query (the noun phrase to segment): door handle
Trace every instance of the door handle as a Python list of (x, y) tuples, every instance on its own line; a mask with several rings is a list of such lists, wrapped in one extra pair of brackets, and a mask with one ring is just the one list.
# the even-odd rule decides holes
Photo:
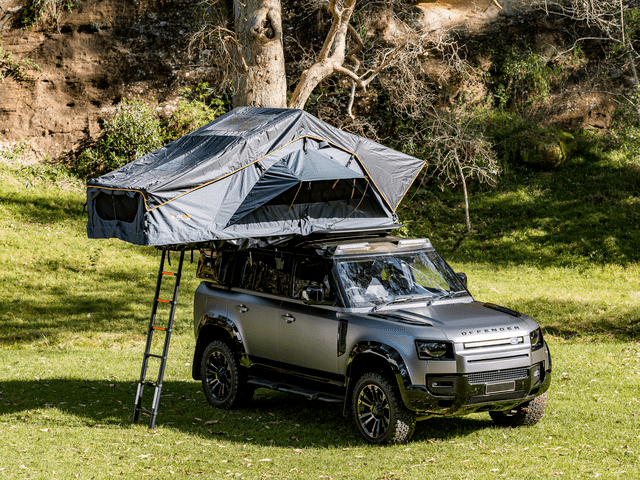
[(236, 305), (235, 308), (238, 311), (242, 313), (245, 313), (249, 311), (248, 307), (245, 307), (247, 306), (240, 304), (242, 305)]
[(295, 317), (294, 317), (289, 314), (280, 315), (282, 316), (280, 317), (284, 320), (289, 324), (294, 322), (295, 321)]

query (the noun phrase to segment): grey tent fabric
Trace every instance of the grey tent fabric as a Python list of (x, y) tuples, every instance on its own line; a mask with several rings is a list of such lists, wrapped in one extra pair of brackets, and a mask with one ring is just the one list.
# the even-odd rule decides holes
[(341, 131), (300, 110), (239, 107), (193, 132), (116, 170), (87, 182), (88, 234), (89, 238), (117, 238), (139, 245), (179, 245), (219, 240), (236, 241), (244, 239), (267, 238), (273, 241), (292, 235), (305, 235), (315, 232), (339, 232), (393, 228), (397, 222), (395, 211), (404, 195), (423, 166), (424, 162), (359, 136)]

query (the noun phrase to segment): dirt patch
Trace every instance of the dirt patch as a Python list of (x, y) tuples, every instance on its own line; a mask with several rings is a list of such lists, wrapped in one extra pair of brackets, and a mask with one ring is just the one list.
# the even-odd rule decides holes
[[(485, 27), (489, 23), (497, 20), (504, 9), (498, 0), (480, 0), (476, 1), (466, 0), (438, 0), (434, 1), (424, 1), (420, 2), (416, 5), (422, 12), (421, 21), (429, 30), (454, 28), (455, 27), (464, 27), (470, 30), (477, 30)], [(510, 6), (511, 1), (508, 1), (504, 4)]]
[(618, 105), (615, 96), (609, 93), (582, 91), (568, 91), (554, 95), (546, 102), (547, 106), (541, 109), (536, 115), (541, 118), (541, 124), (559, 126), (571, 130), (577, 130), (589, 126), (604, 129), (609, 128), (613, 119), (613, 115)]

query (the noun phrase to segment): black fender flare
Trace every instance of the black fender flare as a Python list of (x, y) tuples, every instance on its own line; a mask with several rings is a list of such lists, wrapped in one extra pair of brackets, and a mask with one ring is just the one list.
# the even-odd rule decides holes
[(365, 341), (354, 345), (349, 354), (346, 374), (347, 390), (347, 395), (345, 396), (344, 413), (347, 414), (349, 407), (349, 399), (351, 396), (351, 389), (357, 380), (354, 376), (353, 367), (355, 361), (358, 356), (365, 355), (373, 355), (384, 361), (390, 368), (395, 378), (403, 399), (405, 399), (406, 388), (412, 385), (409, 371), (404, 360), (398, 351), (392, 347), (381, 342)]
[(221, 315), (216, 314), (212, 315), (203, 315), (198, 324), (196, 330), (196, 346), (194, 352), (194, 358), (192, 364), (192, 377), (196, 380), (200, 380), (200, 359), (207, 345), (206, 339), (210, 337), (201, 335), (202, 332), (207, 330), (212, 327), (217, 329), (224, 330), (228, 336), (228, 338), (231, 342), (231, 346), (239, 353), (241, 365), (248, 367), (250, 363), (246, 352), (240, 331), (234, 322), (230, 319)]

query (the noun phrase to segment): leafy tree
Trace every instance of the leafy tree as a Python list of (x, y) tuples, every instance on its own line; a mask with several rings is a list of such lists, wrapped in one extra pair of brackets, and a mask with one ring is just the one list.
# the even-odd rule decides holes
[[(310, 0), (304, 4), (309, 14), (330, 15), (330, 26), (316, 56), (311, 49), (290, 68), (299, 70), (299, 74), (289, 80), (289, 85), (295, 85), (288, 104), (289, 108), (304, 108), (313, 90), (323, 81), (334, 76), (343, 76), (351, 86), (351, 100), (348, 113), (353, 118), (351, 110), (356, 88), (366, 89), (386, 69), (392, 66), (400, 67), (403, 86), (391, 85), (394, 92), (406, 91), (416, 87), (414, 80), (422, 69), (422, 65), (429, 53), (435, 50), (442, 51), (454, 45), (449, 35), (427, 31), (418, 20), (419, 11), (412, 3), (405, 0), (390, 0), (386, 2), (369, 2), (353, 0)], [(212, 51), (211, 59), (219, 68), (217, 77), (209, 83), (226, 87), (233, 76), (233, 105), (286, 106), (286, 78), (285, 73), (280, 0), (233, 1), (234, 22), (221, 0), (202, 0), (198, 5), (199, 28), (191, 39), (191, 49)], [(424, 94), (407, 96), (400, 93), (398, 97), (400, 108), (404, 108), (417, 98), (424, 99)], [(453, 62), (458, 56), (452, 55), (448, 57)], [(378, 32), (376, 28), (386, 30)]]

